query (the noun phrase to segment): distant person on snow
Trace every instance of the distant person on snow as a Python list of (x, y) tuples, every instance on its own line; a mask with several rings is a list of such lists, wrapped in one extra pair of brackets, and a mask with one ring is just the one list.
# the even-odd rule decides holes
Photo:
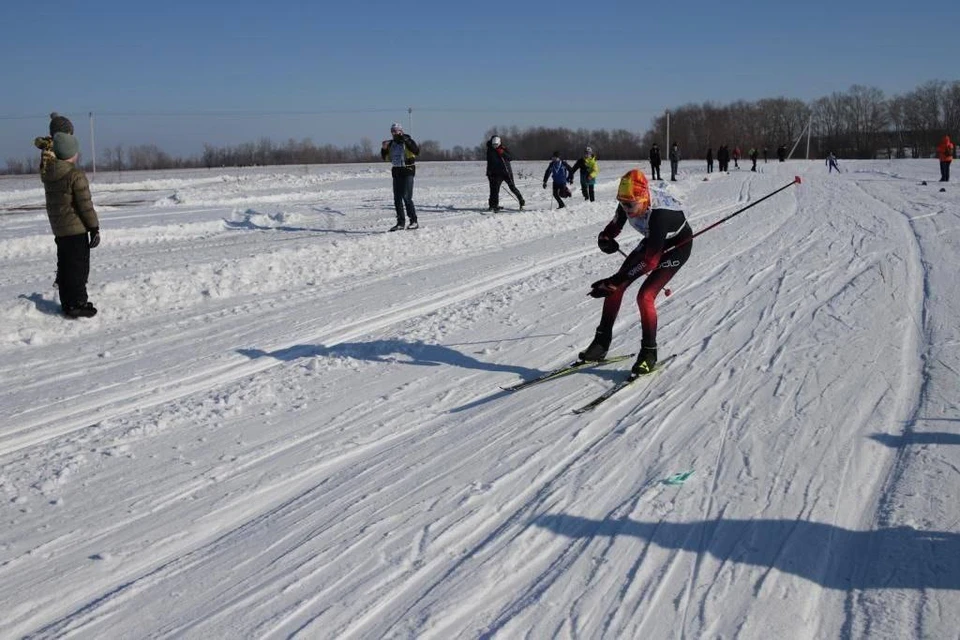
[(949, 182), (949, 177), (950, 165), (955, 155), (955, 145), (951, 142), (950, 137), (945, 135), (937, 149), (938, 157), (940, 162), (941, 182)]
[(828, 167), (828, 173), (832, 173), (835, 168), (838, 173), (841, 173), (837, 162), (837, 158), (831, 150), (826, 159), (826, 163)]
[(628, 171), (621, 179), (617, 196), (618, 204), (614, 217), (599, 234), (597, 244), (603, 253), (614, 254), (620, 249), (616, 239), (626, 222), (630, 223), (644, 238), (626, 258), (616, 274), (593, 283), (590, 296), (604, 299), (601, 319), (592, 342), (579, 356), (583, 361), (599, 361), (605, 358), (612, 340), (612, 332), (626, 289), (641, 276), (648, 274), (637, 295), (642, 333), (640, 352), (631, 372), (640, 375), (652, 372), (657, 362), (657, 315), (655, 303), (656, 296), (688, 260), (692, 247), (692, 231), (678, 202), (665, 192), (650, 189), (646, 177), (639, 169)]
[(596, 158), (591, 147), (587, 146), (582, 157), (577, 160), (571, 171), (571, 176), (580, 170), (580, 182), (582, 194), (585, 200), (592, 202), (595, 200), (595, 185), (599, 170)]
[(573, 170), (567, 162), (562, 160), (559, 151), (555, 151), (552, 155), (551, 161), (545, 172), (543, 180), (543, 188), (546, 189), (548, 178), (552, 177), (553, 183), (553, 196), (561, 209), (565, 207), (562, 198), (570, 197), (571, 193), (567, 185), (572, 182), (572, 174)]
[(662, 158), (658, 144), (654, 143), (651, 148), (649, 154), (649, 158), (651, 166), (651, 178), (655, 180), (661, 180), (660, 170)]
[(732, 160), (733, 158), (735, 169), (739, 169), (738, 161), (741, 156), (741, 152), (739, 147), (735, 147), (732, 153)]
[(413, 200), (413, 192), (415, 172), (415, 160), (421, 149), (409, 135), (404, 133), (401, 124), (393, 123), (390, 128), (391, 139), (383, 141), (381, 151), (381, 159), (390, 161), (392, 166), (391, 172), (397, 223), (389, 231), (403, 230), (405, 226), (404, 207), (409, 221), (408, 229), (419, 229), (418, 221)]
[(787, 155), (787, 151), (785, 145), (780, 145), (777, 150), (777, 154), (779, 162), (785, 162), (786, 157)]
[(97, 247), (100, 241), (98, 216), (93, 206), (88, 181), (83, 171), (76, 164), (79, 153), (79, 143), (73, 135), (59, 131), (52, 136), (53, 161), (46, 164), (41, 175), (45, 193), (46, 210), (57, 247), (57, 274), (62, 313), (69, 318), (93, 317), (98, 311), (89, 300), (86, 287), (90, 268), (90, 249)]
[(758, 157), (758, 153), (756, 148), (751, 148), (748, 153), (748, 155), (752, 162), (751, 171), (756, 172), (756, 168)]
[(678, 172), (679, 162), (681, 158), (680, 151), (678, 145), (675, 141), (671, 148), (669, 153), (669, 157), (671, 168), (671, 181), (676, 181), (676, 177)]
[(720, 172), (729, 172), (729, 162), (730, 156), (728, 147), (725, 145), (721, 145), (718, 150), (717, 155), (718, 167)]
[(486, 152), (486, 173), (489, 182), (490, 190), (488, 204), (491, 211), (498, 212), (502, 209), (499, 205), (499, 194), (501, 185), (505, 183), (517, 199), (521, 210), (525, 204), (525, 200), (515, 185), (511, 163), (512, 157), (508, 149), (503, 145), (500, 137), (494, 134), (487, 143)]
[(707, 172), (708, 174), (713, 172), (714, 155), (712, 147), (709, 147), (706, 152)]

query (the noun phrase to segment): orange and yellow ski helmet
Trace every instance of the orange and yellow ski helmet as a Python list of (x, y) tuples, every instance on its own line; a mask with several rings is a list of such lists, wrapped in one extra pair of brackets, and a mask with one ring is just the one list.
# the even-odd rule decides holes
[(647, 178), (640, 169), (632, 169), (622, 176), (618, 187), (617, 200), (623, 203), (633, 204), (631, 208), (635, 211), (634, 215), (639, 215), (644, 214), (650, 209), (651, 199)]

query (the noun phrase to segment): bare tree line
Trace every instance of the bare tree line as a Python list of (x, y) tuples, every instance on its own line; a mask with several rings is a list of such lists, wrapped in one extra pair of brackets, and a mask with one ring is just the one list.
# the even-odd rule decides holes
[[(678, 143), (684, 157), (703, 157), (707, 149), (721, 146), (774, 150), (783, 144), (789, 148), (811, 122), (812, 153), (820, 158), (831, 150), (841, 158), (930, 157), (943, 135), (960, 132), (960, 81), (933, 81), (924, 83), (912, 91), (887, 98), (879, 88), (857, 85), (807, 103), (800, 100), (780, 97), (718, 105), (710, 102), (684, 105), (669, 111), (669, 141)], [(379, 147), (366, 137), (352, 146), (316, 145), (310, 138), (277, 143), (266, 137), (257, 141), (222, 147), (205, 144), (202, 154), (187, 158), (174, 157), (154, 145), (116, 146), (101, 150), (96, 168), (111, 171), (240, 166), (371, 162), (379, 160)], [(483, 160), (485, 142), (494, 132), (503, 138), (517, 159), (547, 159), (556, 150), (567, 158), (577, 157), (588, 144), (603, 158), (626, 160), (642, 158), (653, 143), (667, 143), (667, 113), (654, 119), (649, 130), (639, 135), (627, 130), (596, 130), (536, 127), (521, 129), (515, 126), (490, 128), (476, 146), (445, 149), (435, 140), (419, 141), (422, 161)], [(21, 174), (37, 172), (39, 163), (36, 157), (21, 159), (9, 158), (4, 173)]]

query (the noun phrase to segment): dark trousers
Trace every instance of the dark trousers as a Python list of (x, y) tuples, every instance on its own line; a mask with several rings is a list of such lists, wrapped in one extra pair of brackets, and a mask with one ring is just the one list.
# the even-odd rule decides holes
[(651, 163), (651, 179), (660, 180), (662, 179), (660, 173), (660, 164), (655, 164)]
[(584, 199), (593, 202), (595, 199), (595, 189), (594, 185), (590, 183), (588, 178), (582, 178), (580, 183), (581, 185), (581, 191)]
[(940, 165), (941, 177), (940, 181), (944, 182), (949, 181), (949, 175), (951, 162), (940, 161)]
[(417, 222), (417, 216), (412, 198), (413, 194), (414, 176), (405, 170), (399, 171), (392, 171), (394, 201), (397, 217), (397, 222), (401, 225), (405, 224), (404, 213), (404, 208), (406, 208), (406, 215), (411, 223)]
[(753, 158), (752, 161), (751, 171), (755, 172), (756, 170), (756, 166), (757, 162), (756, 158)]
[(61, 304), (64, 309), (78, 307), (87, 302), (88, 298), (86, 287), (88, 279), (90, 266), (90, 252), (88, 235), (84, 233), (75, 235), (65, 236), (55, 238), (57, 249), (57, 279)]
[(506, 184), (508, 188), (516, 197), (521, 207), (524, 205), (524, 199), (516, 187), (512, 177), (508, 177), (496, 175), (490, 175), (488, 179), (490, 187), (489, 202), (488, 200), (489, 207), (495, 209), (499, 208), (499, 193), (502, 184)]
[(671, 171), (671, 181), (676, 181), (676, 177), (678, 170), (679, 161), (672, 160), (670, 161)]
[[(674, 250), (661, 256), (661, 265), (671, 264), (671, 266), (661, 266), (649, 273), (641, 286), (637, 296), (637, 301), (641, 320), (642, 346), (655, 347), (658, 323), (655, 299), (658, 294), (680, 269), (690, 256), (692, 248), (692, 240)], [(635, 280), (631, 279), (621, 285), (611, 294), (605, 298), (600, 323), (598, 330), (612, 332), (626, 290)], [(626, 258), (625, 262), (635, 260), (634, 253), (643, 252), (643, 242)], [(683, 237), (691, 235), (688, 228)]]
[(707, 173), (712, 173), (713, 171), (713, 160), (708, 160), (707, 163)]

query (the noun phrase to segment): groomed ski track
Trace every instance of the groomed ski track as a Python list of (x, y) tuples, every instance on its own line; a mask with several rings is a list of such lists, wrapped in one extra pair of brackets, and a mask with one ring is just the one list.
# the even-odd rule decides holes
[[(154, 204), (102, 212), (105, 245), (92, 255), (91, 295), (104, 312), (90, 322), (67, 323), (52, 315), (52, 263), (42, 216), (26, 212), (0, 216), (16, 238), (0, 242), (0, 291), (16, 303), (1, 312), (0, 488), (6, 496), (0, 540), (0, 637), (635, 637), (925, 637), (955, 631), (960, 601), (960, 544), (948, 496), (931, 511), (918, 490), (931, 491), (959, 464), (949, 447), (911, 445), (932, 421), (941, 434), (956, 417), (957, 295), (950, 300), (960, 200), (889, 176), (916, 164), (862, 163), (862, 173), (827, 176), (819, 163), (778, 163), (703, 179), (692, 166), (672, 189), (684, 199), (695, 230), (801, 175), (805, 181), (696, 240), (692, 259), (659, 303), (661, 348), (678, 356), (669, 367), (581, 417), (569, 413), (623, 376), (629, 362), (591, 369), (512, 394), (498, 388), (563, 364), (591, 339), (601, 305), (585, 295), (591, 281), (613, 273), (621, 261), (595, 249), (596, 235), (612, 214), (616, 179), (631, 164), (603, 163), (597, 201), (551, 211), (548, 192), (520, 183), (531, 210), (481, 217), (485, 189), (476, 164), (424, 165), (416, 178), (421, 230), (392, 234), (388, 171), (338, 168), (335, 180), (275, 168), (220, 182), (187, 174), (166, 178)], [(614, 349), (634, 350), (640, 339), (635, 307), (627, 295), (615, 334)], [(689, 468), (696, 473), (680, 487), (662, 485), (663, 478)], [(629, 249), (638, 238), (626, 229), (620, 241)], [(32, 202), (32, 193), (17, 194), (8, 203)]]

